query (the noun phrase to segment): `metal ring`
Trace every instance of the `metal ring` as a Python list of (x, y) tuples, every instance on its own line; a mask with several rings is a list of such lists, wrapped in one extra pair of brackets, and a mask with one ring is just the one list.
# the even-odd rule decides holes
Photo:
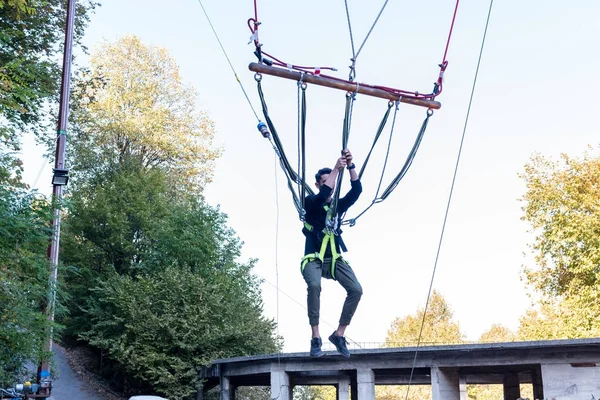
[(302, 82), (300, 86), (302, 90), (306, 90), (307, 86), (308, 85), (304, 82)]
[(390, 100), (389, 99), (388, 106), (390, 109), (395, 103), (394, 101)]
[(256, 72), (258, 73), (255, 73), (254, 78), (257, 82), (261, 82), (262, 78), (262, 74), (260, 72)]
[(433, 109), (428, 109), (427, 111), (427, 115), (428, 117), (432, 116), (434, 112)]

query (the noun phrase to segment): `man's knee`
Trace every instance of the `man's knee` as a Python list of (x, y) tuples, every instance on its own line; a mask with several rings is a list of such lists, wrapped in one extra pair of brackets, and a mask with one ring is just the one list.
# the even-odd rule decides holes
[(348, 291), (348, 295), (353, 297), (357, 299), (358, 300), (362, 297), (363, 291), (362, 286), (357, 282), (354, 283), (354, 284), (350, 286)]
[(321, 286), (320, 282), (316, 281), (317, 282), (307, 282), (307, 290), (309, 294), (311, 293), (315, 293), (319, 294), (321, 291)]

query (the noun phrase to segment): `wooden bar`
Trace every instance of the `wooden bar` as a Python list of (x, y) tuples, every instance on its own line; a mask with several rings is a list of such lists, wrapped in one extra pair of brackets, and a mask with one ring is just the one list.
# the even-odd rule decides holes
[[(309, 83), (313, 84), (366, 95), (390, 100), (397, 101), (399, 96), (384, 90), (358, 84), (358, 91), (357, 84), (315, 75), (305, 73), (302, 77), (303, 82)], [(269, 66), (258, 63), (249, 63), (249, 69), (254, 72), (275, 76), (292, 80), (299, 81), (302, 74), (301, 72), (277, 67)], [(440, 109), (442, 103), (432, 100), (401, 96), (400, 102), (428, 108), (429, 109)]]

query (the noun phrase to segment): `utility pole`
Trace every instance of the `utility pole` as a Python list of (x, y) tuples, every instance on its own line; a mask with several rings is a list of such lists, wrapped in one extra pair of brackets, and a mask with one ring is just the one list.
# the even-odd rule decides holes
[[(66, 22), (62, 76), (57, 132), (55, 162), (52, 179), (53, 189), (53, 199), (54, 208), (52, 224), (53, 234), (48, 250), (48, 256), (51, 268), (49, 296), (46, 303), (45, 310), (48, 315), (48, 319), (52, 324), (54, 320), (56, 297), (56, 289), (58, 273), (59, 246), (60, 240), (61, 204), (64, 186), (68, 183), (68, 171), (65, 164), (65, 154), (67, 134), (67, 128), (69, 109), (72, 54), (75, 11), (76, 0), (67, 0)], [(38, 369), (38, 380), (41, 385), (40, 394), (50, 394), (51, 388), (49, 359), (43, 359)], [(53, 330), (49, 329), (45, 350), (51, 353), (53, 343), (52, 338)]]

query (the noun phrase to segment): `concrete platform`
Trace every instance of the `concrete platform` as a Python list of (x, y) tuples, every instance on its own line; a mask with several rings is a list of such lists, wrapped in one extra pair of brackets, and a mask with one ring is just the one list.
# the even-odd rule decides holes
[(323, 358), (312, 358), (306, 353), (286, 353), (232, 358), (213, 361), (211, 365), (202, 368), (201, 375), (204, 385), (198, 392), (198, 399), (203, 398), (203, 392), (220, 384), (221, 400), (234, 400), (236, 388), (242, 386), (271, 386), (272, 399), (291, 400), (293, 387), (297, 385), (334, 385), (338, 390), (338, 399), (371, 400), (375, 399), (375, 385), (406, 385), (410, 380), (412, 384), (431, 385), (432, 400), (455, 400), (466, 399), (466, 384), (504, 384), (504, 400), (515, 400), (520, 397), (519, 383), (532, 383), (535, 399), (576, 400), (600, 399), (600, 338), (587, 339), (434, 346), (366, 349), (354, 350), (350, 359), (346, 359), (333, 352), (327, 352)]

